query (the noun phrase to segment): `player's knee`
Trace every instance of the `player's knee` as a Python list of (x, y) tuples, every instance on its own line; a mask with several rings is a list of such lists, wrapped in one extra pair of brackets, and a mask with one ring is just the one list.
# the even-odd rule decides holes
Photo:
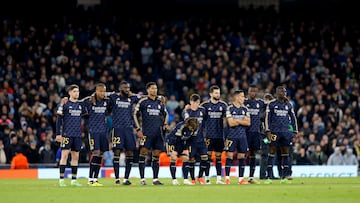
[(202, 156), (199, 158), (203, 161), (207, 161), (208, 160), (208, 156), (206, 155)]
[(141, 147), (140, 154), (146, 156), (148, 153), (148, 149), (144, 147), (142, 149)]
[(134, 152), (133, 154), (133, 151), (126, 151), (125, 154), (125, 156), (130, 157), (128, 156), (133, 156)]

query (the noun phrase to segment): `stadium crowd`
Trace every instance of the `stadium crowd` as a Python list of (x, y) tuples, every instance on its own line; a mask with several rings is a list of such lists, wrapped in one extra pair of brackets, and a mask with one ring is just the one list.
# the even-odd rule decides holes
[[(120, 22), (110, 24), (94, 22), (88, 22), (85, 14), (84, 19), (72, 22), (69, 18), (55, 24), (39, 24), (22, 19), (2, 19), (0, 51), (0, 103), (1, 107), (0, 130), (0, 164), (10, 163), (17, 151), (21, 150), (30, 163), (56, 163), (58, 147), (54, 139), (56, 109), (62, 97), (66, 96), (65, 87), (71, 84), (77, 84), (80, 88), (80, 98), (90, 95), (94, 90), (94, 85), (99, 82), (106, 84), (108, 91), (117, 91), (121, 81), (125, 80), (130, 83), (132, 92), (142, 94), (145, 90), (145, 83), (153, 81), (157, 83), (159, 94), (168, 97), (166, 105), (172, 127), (181, 120), (181, 113), (191, 94), (198, 93), (203, 101), (209, 99), (209, 86), (216, 84), (221, 88), (222, 99), (228, 103), (230, 94), (239, 89), (247, 90), (251, 84), (260, 88), (258, 97), (262, 98), (265, 93), (274, 93), (277, 86), (286, 85), (289, 100), (295, 108), (299, 129), (298, 138), (294, 144), (293, 164), (311, 164), (315, 165), (336, 164), (359, 164), (360, 156), (360, 96), (359, 92), (360, 68), (360, 42), (359, 27), (341, 21), (291, 20), (279, 20), (275, 18), (223, 18), (197, 17), (175, 18), (170, 20), (148, 19), (138, 19), (122, 28)], [(83, 132), (83, 147), (80, 153), (80, 163), (89, 163), (89, 148), (86, 128)], [(337, 153), (336, 161), (329, 161), (335, 159), (333, 154)]]

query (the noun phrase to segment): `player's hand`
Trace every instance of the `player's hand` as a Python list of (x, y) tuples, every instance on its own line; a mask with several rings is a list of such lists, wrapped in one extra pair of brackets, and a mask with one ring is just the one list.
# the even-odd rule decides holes
[(143, 139), (144, 135), (142, 131), (140, 129), (137, 133), (137, 135), (139, 139)]
[(190, 106), (191, 108), (190, 104), (186, 104), (184, 108), (186, 109), (184, 110), (190, 110)]
[(164, 124), (163, 129), (165, 131), (169, 129), (169, 128), (168, 124)]
[(167, 104), (166, 103), (166, 97), (164, 96), (159, 95), (157, 98), (159, 101), (160, 99), (160, 104), (163, 105)]
[(66, 104), (68, 101), (69, 100), (68, 97), (64, 97), (61, 99), (61, 103), (60, 101), (61, 105), (62, 105)]
[(62, 141), (62, 136), (60, 135), (56, 135), (55, 141), (61, 143)]
[(269, 131), (267, 131), (266, 134), (267, 139), (270, 141), (271, 141), (271, 132)]
[(298, 133), (296, 132), (294, 132), (292, 141), (293, 141), (294, 144), (297, 140), (298, 138)]
[(128, 96), (135, 96), (136, 94), (130, 91), (129, 92)]

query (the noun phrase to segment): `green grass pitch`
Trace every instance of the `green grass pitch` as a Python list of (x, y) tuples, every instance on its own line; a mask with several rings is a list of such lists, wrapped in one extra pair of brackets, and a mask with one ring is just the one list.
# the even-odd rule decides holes
[[(99, 203), (117, 202), (126, 203), (139, 203), (143, 202), (150, 203), (185, 203), (189, 202), (206, 203), (219, 202), (217, 203), (244, 202), (265, 202), (269, 203), (273, 202), (302, 203), (330, 203), (334, 202), (349, 203), (360, 201), (360, 177), (355, 178), (295, 178), (290, 185), (282, 185), (277, 179), (270, 185), (258, 184), (260, 185), (237, 185), (237, 179), (234, 178), (231, 185), (199, 185), (189, 186), (185, 185), (173, 186), (170, 179), (161, 179), (166, 184), (162, 186), (156, 186), (150, 185), (151, 179), (147, 180), (149, 185), (145, 186), (141, 186), (138, 179), (131, 179), (131, 181), (137, 185), (131, 186), (114, 186), (114, 180), (109, 178), (99, 180), (105, 185), (102, 187), (91, 187), (86, 184), (87, 179), (78, 179), (84, 185), (81, 187), (58, 187), (58, 179), (0, 179), (0, 203), (38, 203), (42, 202), (47, 203), (68, 203), (83, 202), (90, 203), (94, 202)], [(66, 178), (66, 182), (69, 186), (70, 180)], [(178, 179), (181, 183), (183, 179)]]

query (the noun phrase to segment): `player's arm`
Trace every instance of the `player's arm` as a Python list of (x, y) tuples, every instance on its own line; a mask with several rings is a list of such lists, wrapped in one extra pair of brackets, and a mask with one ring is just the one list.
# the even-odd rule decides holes
[(230, 127), (235, 127), (239, 125), (236, 120), (236, 119), (233, 118), (231, 112), (231, 108), (232, 106), (231, 105), (227, 107), (226, 114), (226, 118), (227, 122)]
[(141, 108), (142, 100), (143, 102), (145, 98), (141, 100), (136, 104), (136, 105), (133, 112), (133, 118), (136, 131), (139, 138), (142, 138), (143, 137), (143, 133), (141, 127), (139, 118), (141, 115), (140, 106)]
[(289, 111), (289, 112), (291, 123), (293, 126), (293, 132), (295, 136), (296, 136), (298, 132), (298, 128), (297, 121), (294, 110), (292, 107)]
[(164, 104), (163, 106), (163, 113), (164, 117), (163, 124), (163, 130), (167, 130), (168, 129), (168, 125), (169, 115), (167, 110)]
[(271, 133), (270, 124), (271, 120), (270, 113), (270, 105), (272, 104), (268, 104), (266, 108), (265, 117), (265, 132), (268, 139), (271, 140)]
[(62, 139), (61, 131), (63, 123), (63, 115), (58, 114), (56, 118), (56, 130), (55, 137), (56, 135), (55, 139), (56, 141), (61, 143)]
[(247, 113), (244, 117), (240, 119), (236, 119), (236, 121), (237, 121), (239, 125), (243, 126), (247, 126), (246, 127), (251, 125), (251, 121), (249, 113)]

